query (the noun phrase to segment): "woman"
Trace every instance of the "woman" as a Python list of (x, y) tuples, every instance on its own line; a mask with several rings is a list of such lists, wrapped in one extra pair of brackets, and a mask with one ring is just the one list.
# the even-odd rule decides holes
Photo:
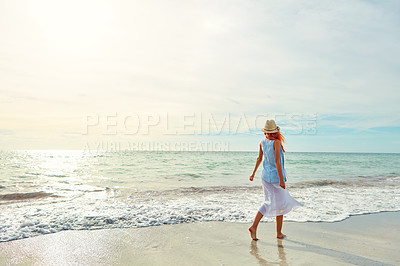
[(280, 128), (276, 125), (274, 120), (267, 120), (265, 126), (262, 130), (267, 137), (261, 141), (260, 146), (259, 153), (253, 173), (250, 177), (250, 181), (252, 181), (257, 170), (264, 157), (262, 176), (262, 182), (265, 198), (265, 202), (260, 208), (256, 216), (252, 225), (249, 229), (252, 240), (258, 240), (256, 234), (258, 225), (263, 216), (270, 217), (276, 217), (277, 238), (281, 239), (287, 236), (282, 233), (283, 216), (293, 209), (303, 205), (290, 196), (289, 192), (285, 189), (286, 173), (284, 166), (284, 148), (283, 150), (284, 137), (280, 132)]

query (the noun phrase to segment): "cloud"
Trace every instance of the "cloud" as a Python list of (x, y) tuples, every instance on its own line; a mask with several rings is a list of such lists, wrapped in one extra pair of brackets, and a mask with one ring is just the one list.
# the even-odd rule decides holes
[(13, 135), (16, 133), (14, 131), (6, 129), (0, 129), (0, 135)]
[[(0, 71), (8, 73), (0, 76), (0, 118), (3, 122), (2, 127), (14, 131), (39, 127), (48, 132), (56, 132), (55, 125), (67, 132), (79, 132), (81, 118), (90, 113), (111, 114), (117, 112), (121, 113), (166, 112), (180, 114), (191, 112), (222, 114), (231, 113), (237, 117), (243, 114), (253, 118), (258, 115), (275, 116), (289, 135), (298, 133), (307, 125), (287, 116), (299, 114), (317, 114), (317, 131), (328, 136), (340, 136), (347, 133), (358, 134), (374, 134), (381, 129), (393, 134), (400, 125), (399, 93), (400, 81), (400, 66), (399, 1), (234, 1), (186, 1), (160, 2), (122, 1), (118, 4), (95, 3), (98, 14), (92, 18), (84, 12), (90, 5), (80, 6), (78, 2), (70, 2), (68, 12), (74, 15), (74, 4), (80, 10), (71, 31), (62, 20), (53, 15), (64, 10), (53, 3), (44, 7), (57, 12), (51, 14), (33, 2), (21, 9), (17, 4), (10, 2), (0, 11), (0, 37), (8, 42), (0, 42)], [(260, 125), (254, 123), (249, 130), (240, 130), (244, 134), (257, 134)], [(79, 22), (82, 29), (93, 28), (93, 34), (83, 36), (78, 30)], [(100, 21), (99, 13), (106, 19), (96, 28), (94, 21)], [(79, 36), (87, 40), (80, 44)], [(52, 26), (44, 22), (54, 20)], [(76, 136), (66, 133), (64, 138)], [(61, 18), (70, 15), (62, 12)], [(19, 24), (11, 22), (18, 18)], [(56, 23), (63, 27), (57, 30)]]

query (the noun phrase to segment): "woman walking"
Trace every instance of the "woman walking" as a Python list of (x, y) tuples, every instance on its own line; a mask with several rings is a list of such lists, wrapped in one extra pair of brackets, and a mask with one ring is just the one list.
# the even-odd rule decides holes
[(286, 176), (286, 172), (284, 166), (284, 147), (283, 149), (284, 137), (280, 132), (280, 128), (276, 125), (274, 120), (267, 120), (265, 126), (262, 130), (264, 133), (266, 138), (261, 141), (260, 146), (259, 153), (253, 173), (250, 177), (250, 181), (253, 181), (256, 172), (264, 157), (262, 176), (262, 183), (265, 197), (265, 201), (257, 213), (252, 225), (249, 229), (252, 240), (258, 240), (256, 234), (258, 225), (263, 216), (270, 217), (276, 217), (277, 238), (281, 239), (287, 236), (282, 233), (283, 216), (292, 210), (303, 205), (293, 198), (285, 188)]

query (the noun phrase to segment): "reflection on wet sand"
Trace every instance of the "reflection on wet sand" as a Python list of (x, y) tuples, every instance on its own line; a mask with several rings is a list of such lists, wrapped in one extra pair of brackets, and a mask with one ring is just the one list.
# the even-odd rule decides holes
[(252, 240), (251, 243), (250, 250), (250, 254), (254, 256), (258, 261), (260, 266), (261, 265), (268, 265), (268, 262), (260, 256), (258, 247), (257, 246), (257, 241)]
[(282, 243), (283, 240), (279, 239), (278, 238), (277, 243), (279, 258), (280, 260), (279, 265), (286, 265), (284, 266), (288, 265), (287, 261), (286, 260), (286, 254), (284, 250), (284, 247)]
[(285, 253), (283, 244), (281, 239), (277, 239), (277, 245), (279, 260), (279, 262), (269, 262), (260, 255), (259, 249), (257, 245), (258, 242), (256, 241), (251, 241), (250, 250), (250, 254), (254, 256), (257, 260), (259, 264), (260, 265), (279, 264), (277, 265), (287, 266), (288, 264), (286, 260), (286, 253)]

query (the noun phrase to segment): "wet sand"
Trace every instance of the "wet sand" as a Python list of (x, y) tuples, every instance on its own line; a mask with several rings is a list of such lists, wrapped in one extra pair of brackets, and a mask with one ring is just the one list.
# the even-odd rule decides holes
[(249, 224), (218, 222), (205, 222), (190, 224), (169, 225), (140, 228), (96, 230), (86, 231), (66, 231), (30, 238), (0, 243), (0, 265), (161, 265), (268, 265), (272, 264), (289, 265), (400, 265), (400, 211), (356, 216), (340, 222), (330, 223), (306, 223), (284, 222), (283, 232), (288, 236), (282, 240), (275, 239), (275, 223), (261, 223), (258, 232), (259, 241), (252, 241), (247, 230)]

